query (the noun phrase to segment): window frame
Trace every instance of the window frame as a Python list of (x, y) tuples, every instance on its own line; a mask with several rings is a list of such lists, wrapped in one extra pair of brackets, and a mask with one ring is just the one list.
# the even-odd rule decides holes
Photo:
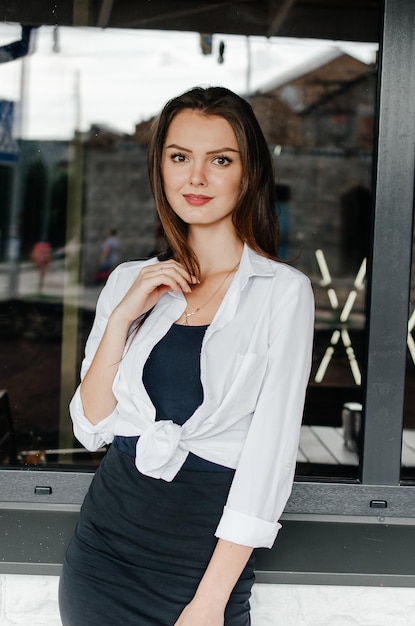
[[(332, 522), (351, 523), (362, 528), (368, 523), (410, 527), (415, 531), (415, 501), (413, 487), (401, 484), (401, 457), (408, 318), (410, 295), (413, 230), (415, 152), (415, 118), (410, 106), (415, 100), (415, 37), (415, 3), (411, 0), (385, 0), (381, 14), (377, 116), (375, 132), (374, 191), (371, 252), (368, 265), (367, 328), (362, 453), (358, 480), (345, 483), (338, 479), (296, 480), (283, 517), (285, 521), (301, 520), (306, 534), (308, 524)], [(93, 476), (91, 471), (24, 469), (1, 469), (0, 492), (0, 532), (14, 533), (7, 521), (25, 512), (34, 519), (39, 512), (50, 511), (50, 519), (60, 525), (67, 514), (65, 524), (72, 528), (74, 511), (78, 510)], [(13, 561), (0, 555), (0, 572), (19, 573), (56, 573), (63, 553), (60, 542), (53, 547), (55, 561), (51, 564), (46, 553), (33, 564), (29, 551)], [(265, 582), (280, 582), (278, 565), (271, 564)], [(303, 582), (317, 582), (319, 572), (314, 572), (315, 576), (299, 578)], [(50, 495), (38, 494), (36, 487), (50, 487)], [(348, 578), (348, 583), (362, 579), (357, 576)], [(383, 584), (394, 584), (391, 577)], [(333, 565), (339, 554), (333, 553)], [(402, 577), (401, 584), (410, 579)]]

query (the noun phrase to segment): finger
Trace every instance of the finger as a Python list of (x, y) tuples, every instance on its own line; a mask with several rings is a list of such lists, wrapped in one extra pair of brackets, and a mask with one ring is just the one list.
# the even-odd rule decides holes
[(154, 267), (154, 272), (153, 276), (164, 283), (171, 284), (170, 280), (174, 280), (182, 290), (187, 292), (191, 291), (190, 285), (194, 283), (194, 278), (181, 266), (178, 263), (173, 266), (161, 264)]
[(169, 261), (162, 262), (155, 267), (161, 267), (162, 271), (175, 270), (182, 274), (189, 283), (195, 283), (199, 282), (196, 276), (190, 274), (184, 266), (176, 261), (172, 260), (167, 260)]
[(150, 272), (145, 272), (147, 273), (140, 278), (143, 285), (147, 285), (146, 289), (147, 293), (164, 286), (169, 288), (166, 290), (181, 291), (188, 293), (192, 291), (187, 280), (176, 268), (172, 268), (168, 269), (157, 266)]

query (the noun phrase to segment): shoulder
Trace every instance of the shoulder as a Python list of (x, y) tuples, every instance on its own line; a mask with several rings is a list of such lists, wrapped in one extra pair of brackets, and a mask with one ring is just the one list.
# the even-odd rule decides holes
[(310, 279), (301, 271), (295, 267), (285, 262), (273, 260), (249, 250), (249, 259), (253, 275), (253, 285), (255, 296), (263, 302), (267, 302), (271, 309), (273, 317), (292, 312), (288, 315), (306, 315), (312, 318), (314, 314), (314, 295)]
[(267, 294), (264, 303), (264, 310), (268, 305), (272, 320), (276, 321), (275, 328), (284, 323), (299, 325), (302, 329), (301, 336), (303, 331), (312, 335), (314, 326), (315, 304), (314, 294), (311, 282), (308, 276), (298, 269), (284, 262), (268, 259), (264, 259), (268, 265), (268, 278), (261, 281), (260, 288), (262, 294)]
[(274, 287), (289, 287), (303, 289), (311, 289), (311, 284), (310, 279), (301, 271), (288, 263), (271, 259), (261, 255), (248, 248), (249, 261), (255, 276), (270, 278)]
[(274, 268), (274, 273), (275, 279), (289, 283), (295, 285), (299, 288), (311, 288), (311, 282), (308, 276), (301, 271), (295, 267), (283, 262), (279, 261), (270, 261)]
[(294, 267), (282, 262), (273, 262), (274, 272), (274, 277), (272, 281), (271, 294), (271, 300), (275, 311), (283, 309), (290, 311), (294, 314), (294, 309), (300, 309), (304, 312), (309, 312), (313, 315), (315, 306), (314, 295), (310, 279), (301, 271)]

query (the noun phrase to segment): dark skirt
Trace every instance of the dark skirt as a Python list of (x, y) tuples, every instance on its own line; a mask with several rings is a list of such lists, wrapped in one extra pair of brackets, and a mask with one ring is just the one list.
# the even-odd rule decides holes
[[(184, 607), (190, 602), (208, 564), (217, 541), (214, 533), (222, 513), (234, 472), (202, 472), (181, 470), (171, 483), (144, 476), (137, 471), (133, 458), (117, 450), (112, 446), (98, 468), (84, 502), (74, 536), (68, 548), (60, 581), (59, 600), (63, 626), (173, 626)], [(231, 595), (225, 614), (225, 626), (250, 626), (249, 600), (254, 578), (254, 561), (252, 556)]]

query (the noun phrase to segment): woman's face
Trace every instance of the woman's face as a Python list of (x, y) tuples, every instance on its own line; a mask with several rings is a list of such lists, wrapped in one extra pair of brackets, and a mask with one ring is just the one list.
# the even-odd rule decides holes
[(234, 131), (228, 122), (222, 116), (207, 116), (195, 110), (185, 109), (176, 115), (169, 126), (164, 145), (161, 164), (162, 179), (166, 196), (172, 209), (182, 220), (190, 225), (209, 225), (222, 223), (229, 224), (240, 193), (242, 178), (242, 167), (240, 151)]

